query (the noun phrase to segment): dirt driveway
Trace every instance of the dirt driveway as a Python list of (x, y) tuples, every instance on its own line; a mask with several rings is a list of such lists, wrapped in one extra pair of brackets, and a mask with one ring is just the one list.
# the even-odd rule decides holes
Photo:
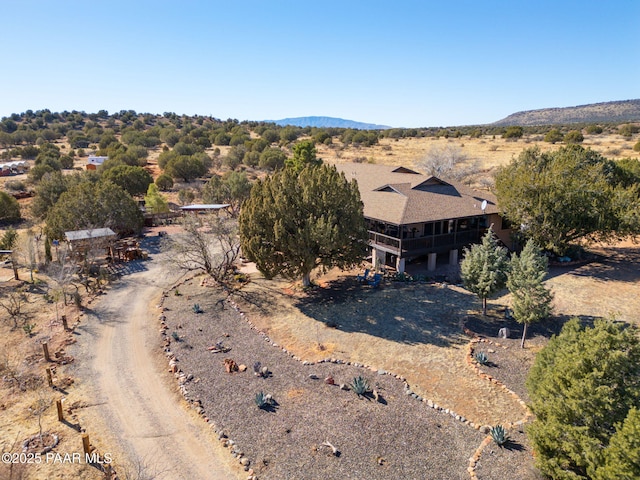
[(237, 478), (229, 465), (228, 455), (221, 457), (221, 449), (213, 439), (201, 420), (179, 405), (181, 401), (175, 390), (175, 380), (164, 369), (161, 363), (157, 322), (158, 311), (156, 307), (163, 288), (175, 280), (163, 263), (157, 250), (148, 261), (132, 263), (132, 271), (123, 276), (97, 304), (91, 305), (86, 319), (77, 330), (78, 340), (73, 356), (83, 360), (75, 366), (79, 387), (85, 398), (84, 407), (77, 411), (80, 421), (95, 438), (94, 442), (102, 453), (112, 453), (120, 472), (126, 471), (133, 478), (175, 479), (180, 478), (214, 479)]

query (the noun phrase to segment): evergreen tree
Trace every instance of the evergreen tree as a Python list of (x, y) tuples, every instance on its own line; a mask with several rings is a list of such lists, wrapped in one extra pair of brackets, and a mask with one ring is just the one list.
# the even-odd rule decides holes
[(144, 198), (145, 202), (145, 207), (148, 212), (153, 213), (164, 213), (169, 211), (168, 201), (159, 193), (157, 185), (153, 183), (148, 185), (147, 193)]
[(472, 245), (470, 249), (464, 247), (464, 257), (461, 263), (461, 273), (465, 288), (474, 293), (481, 299), (483, 316), (487, 311), (487, 298), (502, 289), (506, 283), (509, 264), (506, 249), (498, 245), (490, 227), (482, 240), (482, 244)]
[(322, 164), (322, 159), (317, 158), (315, 145), (312, 140), (305, 140), (298, 143), (293, 146), (293, 157), (285, 159), (285, 166), (299, 172), (307, 166), (318, 166)]
[(594, 478), (596, 480), (627, 480), (640, 478), (640, 411), (637, 407), (633, 407), (629, 412), (623, 424), (616, 426), (616, 432), (612, 436), (609, 445), (604, 452), (604, 465), (597, 469)]
[(121, 234), (136, 233), (142, 229), (143, 223), (143, 216), (135, 201), (120, 187), (108, 181), (101, 181), (95, 184), (89, 181), (84, 181), (71, 187), (65, 192), (61, 194), (57, 202), (49, 211), (46, 218), (46, 233), (52, 239), (63, 239), (65, 231), (108, 227)]
[(515, 225), (522, 225), (524, 235), (536, 241), (538, 245), (559, 255), (564, 255), (572, 243), (578, 240), (603, 240), (628, 236), (637, 236), (640, 231), (640, 185), (625, 186), (621, 169), (597, 152), (577, 145), (569, 145), (552, 152), (543, 152), (536, 148), (524, 150), (511, 164), (500, 168), (496, 175), (496, 190), (498, 201), (506, 216)]
[(632, 408), (640, 405), (640, 339), (635, 328), (608, 320), (596, 320), (592, 328), (582, 328), (578, 319), (574, 318), (565, 324), (560, 334), (552, 338), (546, 347), (538, 353), (526, 383), (531, 400), (530, 405), (536, 419), (526, 430), (536, 454), (536, 464), (543, 473), (555, 479), (584, 479), (593, 478), (598, 468), (606, 464), (606, 451), (617, 429), (622, 433), (611, 447), (609, 463), (614, 460), (621, 445), (632, 447), (634, 442), (627, 442), (629, 431), (637, 427), (637, 420), (632, 417), (629, 425), (617, 428), (626, 419)]
[(17, 201), (13, 196), (3, 191), (0, 191), (0, 224), (7, 223), (13, 223), (17, 222), (21, 220), (21, 215), (19, 203)]
[(151, 176), (144, 168), (138, 166), (120, 165), (105, 171), (102, 175), (103, 179), (111, 181), (122, 188), (132, 196), (142, 195), (146, 192), (149, 185), (153, 182), (153, 178)]
[(544, 285), (543, 280), (547, 273), (547, 259), (536, 244), (529, 239), (520, 255), (514, 254), (511, 259), (510, 268), (507, 278), (507, 286), (512, 296), (513, 317), (519, 322), (523, 324), (523, 332), (521, 347), (524, 348), (528, 325), (546, 318), (550, 314), (552, 294)]
[(332, 166), (322, 165), (318, 167), (308, 166), (298, 173), (293, 168), (287, 168), (254, 184), (249, 198), (244, 202), (239, 219), (239, 226), (242, 250), (245, 256), (256, 263), (258, 270), (268, 278), (280, 274), (288, 278), (302, 277), (304, 286), (310, 285), (310, 273), (315, 267), (330, 268), (334, 266), (341, 268), (349, 268), (360, 262), (366, 254), (368, 238), (358, 187), (355, 181), (350, 182)]

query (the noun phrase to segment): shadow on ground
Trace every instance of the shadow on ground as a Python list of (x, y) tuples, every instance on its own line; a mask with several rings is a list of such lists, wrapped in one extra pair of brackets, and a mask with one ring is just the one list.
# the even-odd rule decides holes
[(359, 332), (400, 343), (411, 344), (429, 344), (445, 347), (466, 341), (461, 328), (460, 321), (472, 305), (473, 297), (458, 290), (439, 284), (384, 282), (377, 288), (358, 283), (355, 279), (344, 277), (328, 283), (324, 287), (314, 289), (294, 304), (302, 313), (331, 327), (348, 333)]

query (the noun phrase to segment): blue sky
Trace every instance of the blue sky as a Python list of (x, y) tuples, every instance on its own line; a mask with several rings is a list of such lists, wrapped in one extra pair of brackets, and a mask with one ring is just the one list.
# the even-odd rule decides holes
[(4, 44), (0, 52), (0, 116), (45, 108), (52, 110), (115, 111), (132, 109), (138, 112), (212, 115), (223, 119), (256, 120), (315, 115), (339, 117), (365, 122), (408, 127), (468, 125), (494, 122), (516, 111), (640, 98), (640, 37), (637, 26), (640, 15), (639, 0), (469, 1), (250, 1), (106, 1), (0, 0)]

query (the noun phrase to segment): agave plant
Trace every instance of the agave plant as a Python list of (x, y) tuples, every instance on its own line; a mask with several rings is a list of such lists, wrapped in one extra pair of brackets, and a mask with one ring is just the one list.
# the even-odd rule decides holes
[(197, 314), (202, 313), (203, 313), (203, 311), (199, 305), (199, 304), (195, 303), (192, 308), (193, 312)]
[(480, 364), (482, 365), (486, 365), (488, 362), (488, 357), (485, 352), (476, 352), (474, 356), (476, 361)]
[(499, 446), (503, 446), (508, 440), (508, 435), (505, 429), (502, 425), (497, 425), (491, 428), (490, 433), (495, 443)]
[(262, 391), (255, 395), (255, 402), (259, 409), (267, 409), (272, 406), (273, 403), (271, 395), (265, 394)]
[(350, 388), (359, 396), (363, 396), (370, 392), (371, 390), (367, 380), (363, 376), (354, 377), (352, 383), (351, 381)]

